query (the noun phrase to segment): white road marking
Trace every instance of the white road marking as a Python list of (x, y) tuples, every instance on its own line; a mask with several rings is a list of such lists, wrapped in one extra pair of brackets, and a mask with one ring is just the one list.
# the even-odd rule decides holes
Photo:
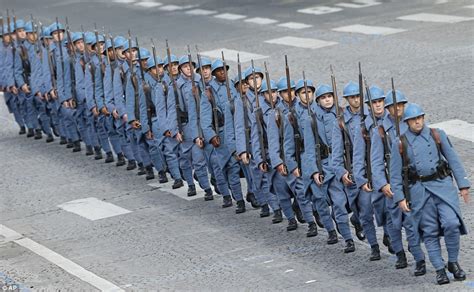
[(403, 32), (407, 30), (403, 29), (393, 28), (387, 27), (375, 26), (371, 26), (359, 24), (354, 24), (356, 25), (352, 25), (340, 27), (332, 29), (334, 31), (342, 32), (357, 33), (365, 34), (370, 35), (388, 35)]
[(248, 22), (263, 25), (271, 24), (279, 22), (276, 20), (268, 18), (256, 17), (254, 18), (250, 18), (243, 21)]
[(338, 44), (336, 43), (338, 42), (327, 41), (315, 39), (307, 38), (301, 38), (289, 36), (284, 37), (265, 41), (267, 43), (283, 45), (292, 46), (302, 48), (315, 49)]
[(105, 202), (93, 197), (70, 201), (59, 205), (58, 207), (93, 221), (106, 218), (124, 214), (131, 213), (129, 210), (122, 208), (111, 203)]
[(289, 269), (284, 272), (286, 273), (292, 272), (295, 270), (291, 269)]
[(356, 9), (360, 8), (364, 8), (374, 6), (381, 4), (381, 2), (379, 2), (371, 0), (355, 0), (351, 2), (353, 3), (348, 3), (344, 2), (335, 4), (337, 6), (347, 8), (356, 8)]
[(198, 9), (194, 9), (192, 10), (187, 11), (184, 13), (191, 15), (209, 15), (217, 13), (219, 11), (212, 10)]
[(425, 22), (429, 22), (450, 23), (456, 23), (464, 21), (469, 21), (474, 19), (474, 18), (470, 17), (465, 17), (449, 15), (438, 14), (424, 13), (418, 13), (420, 14), (415, 14), (398, 17), (397, 19), (404, 20), (418, 21)]
[(310, 281), (306, 281), (305, 284), (313, 283), (317, 281), (315, 280), (308, 280)]
[(127, 4), (136, 2), (136, 0), (113, 0), (113, 2), (118, 3)]
[(472, 142), (474, 142), (474, 124), (469, 123), (465, 121), (454, 119), (455, 120), (450, 120), (442, 122), (428, 125), (431, 127), (443, 129), (448, 135), (465, 140)]
[(211, 58), (221, 58), (221, 51), (223, 51), (227, 62), (229, 59), (230, 61), (237, 62), (237, 55), (239, 52), (240, 56), (240, 61), (244, 63), (244, 62), (248, 62), (252, 60), (256, 60), (268, 58), (268, 56), (242, 51), (238, 51), (230, 49), (223, 48), (219, 48), (221, 49), (217, 49), (203, 52), (200, 54), (203, 55), (207, 56)]
[(216, 15), (213, 17), (217, 18), (229, 20), (237, 20), (246, 18), (248, 16), (237, 14), (227, 13), (224, 13)]
[(313, 6), (315, 7), (311, 7), (297, 10), (297, 12), (307, 14), (320, 15), (338, 12), (343, 10), (342, 8), (325, 6)]
[(466, 5), (468, 6), (463, 6), (466, 8), (474, 9), (474, 5)]
[(265, 261), (262, 263), (266, 264), (270, 263), (274, 261), (273, 259)]
[(167, 11), (173, 11), (180, 10), (184, 9), (184, 7), (176, 5), (167, 5), (159, 7), (160, 10)]
[(142, 2), (138, 2), (134, 3), (134, 5), (139, 6), (146, 8), (150, 8), (157, 7), (163, 5), (162, 3), (149, 1), (140, 1)]
[(5, 226), (0, 224), (0, 235), (8, 238), (12, 238), (12, 241), (21, 246), (29, 250), (61, 268), (70, 274), (93, 286), (102, 291), (124, 291), (124, 290), (112, 283), (102, 278), (87, 270), (70, 260), (40, 244), (28, 238), (24, 237), (17, 232)]
[(304, 24), (305, 23), (292, 22), (289, 22), (285, 23), (278, 24), (278, 26), (283, 27), (284, 27), (292, 29), (303, 29), (313, 27), (312, 25)]

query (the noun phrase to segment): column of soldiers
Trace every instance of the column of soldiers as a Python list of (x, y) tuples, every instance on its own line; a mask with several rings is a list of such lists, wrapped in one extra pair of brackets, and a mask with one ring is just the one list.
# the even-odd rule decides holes
[[(410, 252), (415, 260), (414, 276), (426, 274), (425, 255), (420, 245), (423, 241), (439, 284), (449, 283), (441, 253), (440, 237), (444, 236), (448, 257), (447, 268), (458, 281), (467, 277), (458, 262), (460, 235), (466, 233), (459, 206), (458, 190), (467, 203), (470, 184), (461, 162), (445, 133), (438, 129), (430, 129), (424, 121), (424, 113), (420, 106), (410, 103), (402, 92), (393, 87), (386, 93), (376, 85), (368, 86), (359, 69), (359, 82), (348, 81), (342, 92), (347, 105), (340, 108), (336, 80), (331, 67), (331, 84), (315, 84), (309, 79), (292, 80), (285, 56), (285, 75), (276, 82), (272, 80), (265, 64), (263, 69), (252, 64), (243, 71), (238, 60), (236, 77), (231, 81), (224, 56), (213, 61), (199, 54), (193, 59), (190, 51), (179, 58), (172, 54), (167, 42), (165, 59), (158, 57), (154, 43), (151, 51), (139, 45), (137, 38), (117, 36), (97, 32), (72, 32), (57, 20), (46, 28), (33, 20), (26, 22), (7, 15), (7, 22), (2, 24), (2, 44), (0, 52), (0, 83), (8, 109), (21, 129), (18, 134), (40, 140), (45, 133), (47, 143), (53, 142), (56, 136), (74, 152), (81, 152), (81, 140), (86, 146), (85, 154), (99, 160), (105, 158), (106, 163), (114, 162), (130, 171), (138, 168), (138, 175), (146, 175), (147, 180), (155, 178), (155, 168), (161, 184), (168, 182), (167, 172), (173, 178), (173, 189), (184, 187), (186, 181), (188, 197), (196, 195), (195, 180), (205, 192), (204, 201), (214, 200), (213, 189), (223, 197), (223, 209), (232, 206), (235, 200), (237, 214), (247, 211), (245, 200), (260, 211), (259, 217), (272, 217), (272, 224), (280, 223), (286, 218), (288, 232), (297, 229), (299, 222), (308, 224), (307, 237), (318, 236), (318, 226), (328, 232), (327, 244), (338, 244), (340, 234), (344, 241), (344, 253), (355, 252), (355, 246), (350, 225), (354, 225), (356, 238), (368, 241), (371, 247), (369, 261), (381, 260), (376, 226), (383, 229), (383, 243), (397, 259), (395, 269), (403, 269), (408, 265), (402, 237), (404, 228)], [(240, 177), (246, 178), (247, 187), (245, 199)]]

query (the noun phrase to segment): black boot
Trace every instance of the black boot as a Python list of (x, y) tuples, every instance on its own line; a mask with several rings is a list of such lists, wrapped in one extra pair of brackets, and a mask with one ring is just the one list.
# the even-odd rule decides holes
[(315, 222), (310, 222), (308, 228), (308, 230), (306, 234), (307, 237), (314, 237), (318, 235), (318, 231), (317, 226)]
[(100, 146), (95, 146), (94, 149), (95, 155), (94, 159), (97, 160), (101, 160), (103, 157), (102, 153), (101, 148)]
[(28, 129), (27, 136), (25, 137), (29, 138), (35, 136), (34, 129)]
[(110, 163), (114, 162), (114, 157), (112, 152), (110, 151), (106, 153), (106, 156), (105, 163)]
[(383, 242), (384, 246), (386, 246), (387, 247), (390, 254), (395, 254), (395, 252), (392, 247), (391, 244), (391, 242), (390, 238), (388, 234), (384, 234), (383, 237)]
[(194, 196), (198, 193), (196, 193), (196, 189), (195, 185), (191, 185), (189, 186), (188, 187), (187, 196), (189, 197)]
[(138, 176), (145, 175), (146, 173), (145, 167), (144, 167), (142, 163), (138, 163), (138, 170), (137, 174)]
[(377, 244), (371, 247), (371, 253), (369, 259), (371, 261), (377, 261), (381, 259), (380, 250), (379, 245)]
[(426, 265), (425, 260), (421, 260), (421, 261), (416, 262), (416, 267), (414, 273), (415, 276), (421, 276), (426, 274)]
[(34, 139), (37, 140), (42, 139), (42, 130), (40, 129), (36, 129), (35, 131), (35, 135)]
[(288, 230), (286, 231), (293, 231), (297, 229), (298, 225), (297, 220), (295, 218), (291, 218), (293, 219), (288, 220), (288, 225), (286, 229)]
[(72, 140), (67, 140), (67, 143), (66, 148), (68, 148), (69, 149), (74, 147), (74, 144)]
[(263, 204), (265, 205), (261, 206), (260, 217), (262, 218), (271, 216), (270, 215), (270, 210), (268, 204)]
[(260, 208), (260, 206), (257, 201), (254, 194), (249, 192), (249, 193), (246, 194), (246, 201), (250, 203), (252, 207), (256, 209)]
[(159, 171), (158, 173), (159, 179), (159, 183), (162, 184), (167, 183), (168, 181), (168, 179), (166, 175), (165, 171), (161, 170), (163, 171)]
[(361, 241), (365, 240), (365, 236), (363, 232), (363, 229), (361, 225), (356, 219), (353, 214), (353, 216), (350, 217), (350, 221), (354, 227), (355, 229), (357, 238)]
[(26, 134), (26, 128), (23, 126), (20, 127), (19, 135), (22, 135)]
[(450, 281), (448, 277), (444, 268), (443, 269), (437, 270), (436, 273), (436, 279), (438, 284), (441, 285), (450, 283)]
[(67, 139), (64, 137), (60, 137), (60, 142), (59, 143), (60, 145), (64, 145), (67, 144)]
[(232, 199), (230, 195), (226, 196), (224, 196), (223, 199), (223, 203), (222, 208), (224, 208), (231, 207), (232, 205)]
[[(216, 180), (214, 176), (211, 176), (210, 178), (210, 182), (213, 187), (214, 187), (214, 191), (218, 194), (221, 195), (221, 193), (218, 188), (217, 185)], [(195, 180), (199, 180), (197, 178), (197, 176), (194, 172), (194, 176)]]
[(463, 271), (458, 262), (448, 262), (448, 271), (454, 275), (455, 280), (464, 281), (466, 278), (466, 273)]
[(237, 213), (235, 214), (240, 214), (245, 212), (246, 210), (246, 208), (244, 200), (240, 200), (238, 201), (237, 202), (237, 207), (235, 212)]
[(154, 166), (150, 165), (145, 168), (146, 170), (146, 180), (151, 180), (155, 178), (153, 167)]
[(135, 160), (129, 160), (128, 163), (126, 170), (129, 171), (137, 168), (137, 164)]
[(313, 210), (313, 215), (315, 219), (316, 223), (320, 228), (324, 228), (324, 226), (320, 219), (320, 217), (317, 211), (315, 210)]
[(303, 223), (307, 223), (306, 222), (303, 217), (301, 210), (298, 203), (296, 199), (293, 199), (292, 208), (294, 212), (295, 216), (298, 221), (299, 222), (303, 224)]
[(76, 141), (73, 143), (74, 145), (72, 152), (80, 152), (81, 150), (81, 145), (79, 140), (77, 141)]
[(336, 230), (332, 230), (330, 231), (329, 231), (328, 235), (327, 244), (329, 245), (336, 244), (338, 242), (338, 238)]
[(117, 161), (116, 165), (117, 167), (124, 166), (126, 163), (125, 157), (123, 153), (119, 153), (117, 156)]
[(396, 265), (395, 264), (396, 269), (402, 269), (406, 268), (408, 264), (407, 265), (407, 260), (405, 252), (402, 250), (396, 254), (397, 258)]
[(176, 189), (180, 188), (184, 186), (183, 180), (181, 179), (176, 179), (173, 184), (172, 187), (172, 189)]
[(94, 154), (94, 151), (92, 146), (88, 145), (86, 145), (86, 150), (85, 154), (86, 156), (90, 156)]
[(214, 199), (213, 193), (211, 188), (205, 190), (204, 200), (206, 201), (210, 201)]
[(282, 210), (280, 209), (276, 210), (275, 209), (274, 214), (272, 220), (273, 225), (274, 224), (281, 223), (283, 220), (282, 214)]
[(46, 143), (50, 143), (54, 141), (54, 139), (53, 134), (52, 136), (51, 134), (47, 136)]
[(355, 245), (353, 240), (351, 239), (347, 240), (346, 241), (346, 247), (344, 249), (344, 253), (351, 253), (355, 251)]

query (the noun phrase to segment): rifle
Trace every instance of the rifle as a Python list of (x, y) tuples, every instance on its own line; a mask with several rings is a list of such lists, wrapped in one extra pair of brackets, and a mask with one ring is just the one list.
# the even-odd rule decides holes
[(227, 95), (231, 113), (233, 117), (235, 111), (235, 107), (234, 100), (231, 94), (227, 66), (224, 56), (224, 52), (222, 50), (221, 53), (223, 64), (224, 72), (226, 77), (226, 81), (225, 82)]
[[(65, 78), (64, 73), (65, 75), (64, 58), (62, 45), (62, 41), (60, 33), (58, 33), (58, 41), (57, 43), (59, 48), (60, 56), (61, 69), (62, 69), (61, 73), (62, 83), (65, 90)], [(58, 17), (56, 17), (56, 29), (59, 30), (59, 24)], [(63, 93), (66, 94), (66, 92)]]
[[(204, 137), (200, 123), (200, 98), (199, 93), (197, 90), (195, 82), (194, 83), (195, 78), (195, 74), (194, 69), (192, 63), (190, 49), (189, 45), (187, 46), (188, 54), (188, 61), (191, 73), (191, 79), (192, 93), (194, 97), (196, 105), (197, 122), (198, 132), (198, 138), (202, 138)], [(218, 132), (218, 128), (216, 128), (216, 133)]]
[(20, 40), (17, 30), (16, 22), (17, 18), (14, 14), (13, 17), (14, 32), (16, 36), (17, 49), (19, 49), (19, 57), (21, 58), (22, 70), (22, 75), (26, 84), (29, 86), (30, 82), (31, 69), (31, 65), (29, 59), (28, 52), (26, 48), (22, 42)]
[(257, 86), (256, 85), (256, 75), (255, 71), (254, 62), (255, 61), (251, 60), (252, 73), (253, 77), (253, 87), (255, 97), (256, 105), (254, 112), (257, 126), (257, 130), (258, 134), (263, 167), (265, 170), (268, 166), (265, 143), (263, 128), (263, 114), (262, 110), (260, 106)]
[[(297, 169), (301, 171), (301, 154), (302, 150), (301, 148), (304, 142), (303, 142), (300, 131), (298, 123), (298, 119), (294, 110), (293, 98), (292, 94), (290, 76), (290, 72), (288, 64), (287, 55), (285, 55), (285, 73), (287, 81), (287, 88), (290, 99), (289, 104), (289, 108), (288, 119), (293, 129), (293, 136), (295, 147), (295, 160), (297, 164)], [(281, 129), (281, 135), (283, 135), (283, 129)], [(309, 105), (308, 108), (309, 110)]]
[[(142, 64), (141, 61), (141, 57), (140, 48), (138, 43), (138, 39), (136, 36), (135, 40), (138, 48), (137, 52), (138, 54), (138, 62), (140, 70), (141, 80), (142, 84), (142, 88), (144, 92), (147, 111), (148, 125), (150, 129), (151, 132), (152, 128), (152, 122), (151, 120), (154, 114), (156, 117), (156, 110), (152, 101), (151, 93), (151, 89), (150, 85), (146, 82), (144, 73), (144, 69)], [(135, 104), (135, 107), (138, 107), (138, 104)]]
[[(102, 58), (102, 53), (100, 50), (99, 37), (96, 23), (94, 23), (94, 32), (96, 41), (95, 46), (95, 50), (99, 60), (100, 68), (99, 66), (100, 72), (100, 77), (99, 75), (100, 85), (103, 90), (104, 88), (104, 84), (103, 80), (105, 71), (105, 65)], [(100, 109), (96, 109), (106, 116), (109, 116), (110, 114), (107, 109), (106, 106), (105, 96), (105, 92), (104, 92), (102, 97), (103, 103), (103, 107)]]
[(342, 110), (339, 106), (336, 83), (335, 75), (334, 74), (332, 65), (330, 66), (331, 74), (331, 79), (334, 98), (334, 102), (336, 107), (336, 117), (340, 130), (342, 131), (344, 148), (344, 166), (348, 173), (348, 178), (353, 182), (352, 168), (351, 145), (351, 141), (346, 129)]
[[(88, 47), (85, 42), (85, 34), (83, 26), (81, 25), (82, 38), (85, 46), (84, 56), (88, 59), (83, 62), (88, 63), (90, 60), (90, 53)], [(83, 69), (84, 71), (84, 68)]]
[[(367, 179), (367, 183), (369, 188), (372, 189), (372, 180), (371, 157), (371, 145), (370, 128), (368, 131), (365, 127), (365, 123), (364, 122), (364, 127), (362, 129), (362, 134), (365, 141), (366, 148), (365, 151), (366, 151), (365, 158), (365, 163)], [(372, 127), (376, 127), (377, 125), (376, 118), (372, 102), (372, 98), (371, 93), (366, 79), (364, 76), (365, 88), (366, 92), (369, 103), (371, 117), (373, 121)]]
[(312, 112), (310, 107), (311, 105), (311, 101), (308, 92), (307, 81), (305, 76), (305, 72), (303, 70), (302, 74), (303, 76), (303, 81), (305, 92), (307, 103), (307, 108), (309, 117), (311, 117), (311, 126), (315, 142), (316, 162), (319, 172), (321, 181), (324, 181), (324, 171), (322, 163), (321, 148), (321, 140), (319, 134), (317, 119), (316, 113)]
[(3, 37), (5, 33), (4, 29), (4, 25), (3, 14), (3, 12), (0, 18), (0, 22), (2, 37), (2, 42), (5, 47), (5, 42), (4, 37)]
[(239, 52), (237, 55), (238, 69), (239, 87), (239, 92), (240, 98), (243, 104), (244, 124), (245, 130), (245, 138), (246, 151), (250, 156), (250, 127), (248, 123), (248, 105), (249, 101), (245, 95), (245, 98), (242, 92), (242, 73), (240, 59)]
[[(219, 127), (218, 110), (215, 98), (213, 95), (211, 90), (209, 90), (210, 94), (209, 101), (211, 103), (213, 119), (214, 129), (216, 133), (217, 137), (219, 137)], [(199, 52), (198, 51), (197, 55), (199, 66), (199, 68), (202, 75), (202, 65), (201, 56)], [(204, 91), (206, 87), (206, 86), (204, 78), (203, 78), (201, 74), (201, 82), (203, 89)], [(197, 45), (196, 48), (197, 50)]]
[(168, 73), (170, 80), (172, 83), (173, 90), (175, 101), (176, 116), (178, 129), (178, 131), (184, 138), (183, 127), (181, 121), (181, 116), (184, 116), (179, 105), (179, 98), (177, 85), (176, 81), (172, 75), (171, 70), (171, 52), (168, 44), (168, 40), (166, 40), (166, 47), (168, 62)]
[(69, 26), (68, 19), (67, 16), (65, 20), (66, 22), (66, 33), (69, 46), (68, 47), (69, 63), (70, 67), (71, 89), (71, 93), (72, 97), (71, 106), (72, 108), (76, 108), (77, 104), (76, 85), (75, 70), (75, 55), (74, 44), (73, 44), (71, 36)]
[[(129, 61), (130, 77), (133, 89), (134, 89), (134, 109), (135, 121), (134, 119), (137, 128), (140, 128), (141, 126), (139, 119), (138, 119), (140, 115), (139, 106), (139, 94), (138, 79), (136, 75), (136, 73), (133, 66), (133, 58), (134, 58), (132, 50), (132, 46), (131, 35), (130, 30), (128, 31), (129, 53), (129, 57), (130, 55)], [(134, 121), (130, 121), (130, 123), (132, 122)]]

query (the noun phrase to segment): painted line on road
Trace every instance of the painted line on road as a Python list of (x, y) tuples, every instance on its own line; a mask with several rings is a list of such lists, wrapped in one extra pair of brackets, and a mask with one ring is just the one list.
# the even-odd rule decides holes
[(217, 18), (229, 20), (237, 20), (246, 18), (248, 16), (237, 14), (227, 13), (224, 13), (216, 15), (213, 17)]
[(132, 212), (116, 205), (106, 202), (93, 197), (88, 198), (80, 199), (71, 201), (58, 205), (58, 207), (64, 210), (78, 215), (93, 221), (97, 220), (125, 214)]
[(197, 9), (193, 9), (185, 12), (186, 14), (193, 15), (209, 15), (218, 13), (218, 11), (213, 10)]
[(294, 269), (289, 269), (284, 272), (285, 273), (289, 273), (294, 271)]
[(352, 25), (340, 27), (332, 29), (333, 31), (344, 32), (353, 33), (357, 33), (369, 35), (389, 35), (406, 31), (405, 29), (401, 29), (388, 27), (376, 26), (371, 26), (359, 24), (354, 24), (356, 25)]
[(316, 282), (316, 280), (308, 280), (310, 281), (306, 281), (305, 284), (308, 284)]
[(136, 0), (112, 0), (112, 2), (123, 4), (128, 4), (136, 2)]
[(266, 264), (274, 262), (274, 260), (272, 259), (270, 260), (265, 261), (262, 263)]
[(158, 8), (159, 10), (168, 11), (173, 11), (186, 9), (182, 6), (174, 5), (165, 5), (163, 6), (162, 6)]
[(469, 123), (465, 121), (454, 119), (455, 120), (450, 120), (438, 123), (428, 125), (431, 127), (443, 129), (448, 135), (454, 137), (472, 142), (474, 142), (474, 124)]
[(282, 23), (277, 25), (277, 26), (284, 27), (292, 29), (303, 29), (313, 27), (313, 25), (303, 24), (305, 23), (292, 22), (288, 22), (286, 23)]
[(422, 13), (418, 13), (420, 14), (415, 14), (397, 17), (397, 19), (404, 20), (416, 21), (425, 22), (448, 23), (456, 23), (465, 21), (469, 21), (474, 19), (473, 17), (465, 17), (449, 15), (440, 14)]
[(354, 8), (356, 9), (369, 7), (379, 5), (383, 3), (377, 1), (371, 0), (355, 0), (350, 3), (343, 2), (335, 4), (337, 6), (347, 8)]
[(316, 49), (320, 48), (334, 45), (338, 44), (337, 42), (327, 41), (317, 39), (305, 38), (294, 37), (290, 36), (286, 36), (286, 37), (279, 38), (265, 41), (266, 43), (283, 45), (310, 49)]
[(468, 5), (466, 6), (463, 7), (466, 8), (474, 9), (474, 5)]
[(310, 7), (302, 9), (297, 10), (297, 12), (307, 14), (317, 15), (321, 15), (338, 12), (343, 10), (342, 8), (325, 6), (313, 6), (315, 7)]
[(29, 250), (66, 271), (70, 274), (95, 287), (102, 291), (124, 291), (123, 289), (87, 270), (81, 266), (68, 259), (44, 246), (28, 238), (23, 236), (19, 233), (1, 224), (0, 225), (0, 235), (5, 237), (16, 238), (13, 242)]
[(150, 8), (157, 7), (163, 5), (163, 4), (159, 2), (145, 1), (140, 1), (142, 2), (138, 2), (134, 3), (134, 5), (146, 8)]
[(237, 54), (240, 54), (240, 60), (242, 63), (249, 62), (252, 60), (256, 60), (268, 58), (269, 56), (252, 53), (249, 52), (232, 50), (233, 49), (219, 48), (221, 49), (217, 49), (203, 52), (200, 54), (211, 58), (221, 58), (221, 51), (223, 51), (225, 55), (226, 61), (230, 61), (237, 62)]
[(243, 21), (245, 22), (254, 23), (256, 24), (265, 25), (277, 23), (278, 21), (274, 19), (258, 17), (254, 17), (256, 18), (250, 18)]

